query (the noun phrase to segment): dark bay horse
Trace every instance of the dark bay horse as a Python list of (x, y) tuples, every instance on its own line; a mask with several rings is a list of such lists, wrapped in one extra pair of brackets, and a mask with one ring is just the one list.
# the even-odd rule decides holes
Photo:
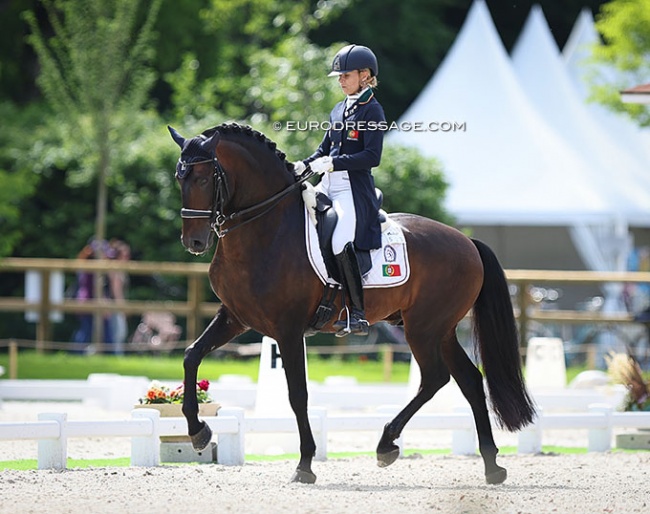
[[(324, 287), (310, 266), (304, 242), (304, 205), (292, 165), (268, 138), (249, 127), (226, 123), (187, 140), (169, 126), (172, 137), (182, 150), (176, 174), (182, 194), (182, 243), (189, 252), (202, 255), (211, 247), (215, 233), (219, 239), (209, 272), (210, 284), (223, 305), (198, 339), (186, 349), (184, 360), (184, 382), (196, 383), (199, 364), (206, 355), (251, 328), (278, 341), (286, 373), (290, 403), (296, 417), (300, 440), (300, 461), (291, 480), (312, 484), (317, 478), (310, 468), (316, 447), (307, 416), (308, 401), (303, 336), (320, 301)], [(404, 324), (405, 336), (421, 371), (421, 384), (415, 397), (384, 429), (377, 448), (378, 466), (388, 466), (396, 460), (400, 451), (394, 443), (411, 417), (453, 376), (472, 409), (488, 484), (503, 483), (508, 473), (496, 463), (497, 449), (493, 437), (481, 374), (457, 341), (456, 326), (472, 308), (475, 337), (497, 422), (513, 432), (531, 423), (536, 413), (523, 381), (517, 331), (505, 275), (494, 253), (482, 242), (470, 239), (454, 228), (412, 214), (392, 214), (392, 218), (405, 230), (412, 275), (405, 284), (392, 288), (366, 290), (366, 316), (371, 324), (381, 320)], [(198, 406), (194, 388), (187, 388), (182, 408), (195, 449), (206, 448), (212, 435), (208, 425), (198, 419)], [(322, 331), (333, 332), (330, 321)], [(335, 311), (341, 308), (339, 299)]]

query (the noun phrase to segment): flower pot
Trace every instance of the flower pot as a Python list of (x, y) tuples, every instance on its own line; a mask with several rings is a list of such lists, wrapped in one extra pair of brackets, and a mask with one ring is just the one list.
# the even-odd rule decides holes
[[(183, 418), (182, 408), (182, 404), (139, 404), (134, 406), (137, 408), (148, 408), (158, 410), (161, 417), (178, 417)], [(211, 417), (216, 416), (218, 411), (220, 408), (220, 404), (216, 403), (199, 403), (199, 417)], [(182, 442), (182, 443), (191, 442), (190, 436), (161, 436), (160, 438), (161, 442), (171, 442), (175, 443)]]
[(646, 429), (638, 429), (634, 432), (619, 434), (616, 435), (616, 447), (621, 449), (644, 450), (650, 450), (650, 430)]

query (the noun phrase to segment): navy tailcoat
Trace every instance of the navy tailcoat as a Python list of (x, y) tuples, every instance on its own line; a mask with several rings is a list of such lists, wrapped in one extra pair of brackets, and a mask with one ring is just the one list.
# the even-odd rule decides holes
[(316, 152), (304, 161), (305, 165), (322, 156), (331, 156), (334, 171), (347, 170), (355, 205), (356, 221), (355, 246), (361, 250), (369, 250), (381, 247), (381, 231), (378, 219), (379, 202), (376, 196), (374, 181), (371, 172), (371, 168), (378, 166), (381, 158), (385, 125), (385, 115), (382, 107), (373, 95), (372, 90), (368, 90), (347, 110), (345, 100), (336, 104), (330, 115), (330, 126)]

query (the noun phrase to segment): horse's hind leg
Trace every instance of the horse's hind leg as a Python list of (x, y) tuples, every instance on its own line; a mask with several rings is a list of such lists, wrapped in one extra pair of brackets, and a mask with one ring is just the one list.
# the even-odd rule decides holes
[(184, 381), (185, 387), (182, 410), (188, 424), (188, 431), (194, 448), (198, 451), (205, 449), (210, 443), (212, 433), (208, 425), (198, 419), (198, 402), (196, 394), (196, 388), (198, 369), (201, 362), (208, 353), (222, 346), (239, 334), (246, 330), (229, 312), (226, 307), (222, 306), (218, 313), (198, 339), (185, 350), (184, 363)]
[(481, 374), (471, 361), (459, 343), (455, 334), (443, 344), (443, 357), (451, 373), (471, 407), (475, 421), (479, 442), (479, 450), (484, 461), (486, 481), (490, 484), (498, 484), (504, 482), (507, 476), (507, 471), (496, 464), (496, 456), (498, 452), (493, 436), (486, 403), (486, 398), (483, 385), (483, 378)]
[(433, 397), (438, 390), (448, 383), (450, 376), (448, 369), (441, 356), (439, 345), (435, 343), (435, 339), (423, 337), (417, 338), (410, 334), (407, 337), (415, 358), (421, 370), (421, 382), (417, 394), (397, 416), (385, 426), (377, 448), (377, 462), (379, 467), (385, 467), (393, 463), (399, 457), (399, 447), (393, 443), (399, 436), (408, 422), (423, 405)]

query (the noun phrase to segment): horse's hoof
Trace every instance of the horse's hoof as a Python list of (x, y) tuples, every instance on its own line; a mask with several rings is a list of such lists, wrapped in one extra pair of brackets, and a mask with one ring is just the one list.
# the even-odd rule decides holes
[(295, 483), (299, 483), (312, 484), (316, 482), (316, 476), (313, 472), (296, 469), (296, 470), (291, 479), (291, 482)]
[(197, 452), (205, 450), (209, 445), (211, 441), (212, 437), (212, 432), (209, 426), (205, 422), (201, 422), (203, 427), (195, 434), (190, 436), (193, 448)]
[(396, 445), (392, 445), (392, 448), (387, 452), (381, 452), (377, 451), (377, 465), (382, 468), (390, 465), (396, 461), (399, 456), (400, 450)]
[(499, 467), (499, 469), (486, 475), (486, 484), (500, 484), (504, 482), (507, 477), (507, 470)]

